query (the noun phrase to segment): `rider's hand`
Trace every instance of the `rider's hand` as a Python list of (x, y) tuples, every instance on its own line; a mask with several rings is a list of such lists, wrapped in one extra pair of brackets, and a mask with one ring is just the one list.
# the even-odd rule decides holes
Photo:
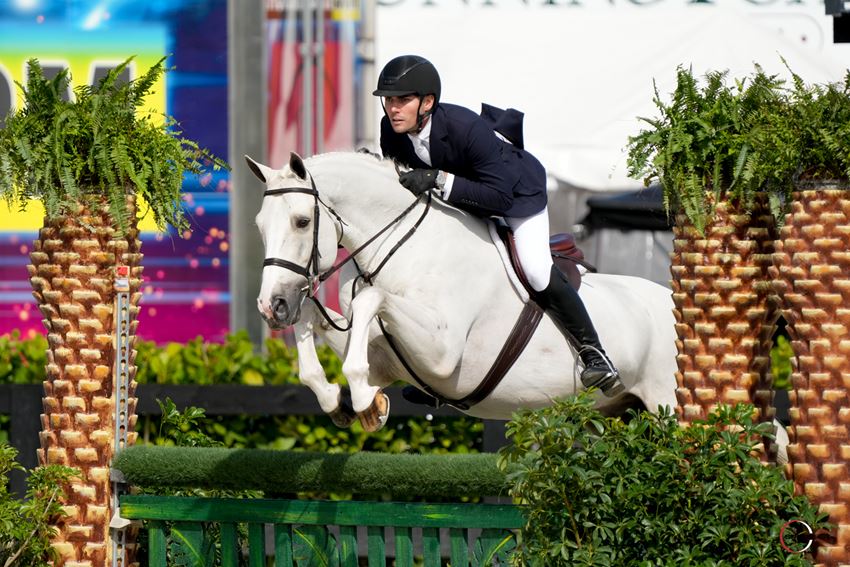
[(437, 179), (439, 171), (435, 169), (413, 169), (399, 174), (399, 180), (401, 184), (415, 195), (418, 196), (432, 188), (438, 188)]

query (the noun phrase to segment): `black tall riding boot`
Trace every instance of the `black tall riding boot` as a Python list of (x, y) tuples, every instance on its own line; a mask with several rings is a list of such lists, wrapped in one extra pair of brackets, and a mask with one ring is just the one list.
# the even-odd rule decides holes
[(546, 289), (538, 293), (536, 299), (538, 303), (550, 316), (576, 349), (585, 367), (581, 374), (581, 381), (586, 388), (597, 387), (608, 397), (613, 397), (623, 392), (625, 388), (621, 381), (617, 370), (605, 354), (594, 327), (582, 300), (559, 269), (554, 264), (551, 269), (549, 284)]

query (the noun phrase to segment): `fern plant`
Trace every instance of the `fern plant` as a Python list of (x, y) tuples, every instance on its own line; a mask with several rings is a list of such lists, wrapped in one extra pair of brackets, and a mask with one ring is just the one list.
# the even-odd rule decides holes
[(694, 76), (691, 69), (677, 68), (677, 85), (668, 104), (663, 100), (656, 86), (653, 101), (659, 112), (658, 118), (640, 118), (650, 126), (628, 140), (628, 171), (631, 176), (643, 179), (646, 185), (655, 180), (661, 181), (666, 210), (680, 209), (701, 232), (712, 217), (715, 204), (723, 200), (733, 200), (744, 210), (750, 210), (755, 202), (757, 193), (767, 189), (775, 213), (779, 214), (786, 187), (777, 181), (782, 175), (774, 168), (777, 157), (765, 151), (768, 145), (758, 140), (776, 139), (775, 148), (787, 147), (794, 133), (790, 128), (780, 129), (775, 127), (786, 122), (773, 117), (787, 112), (787, 99), (782, 80), (757, 66), (751, 76), (730, 83), (727, 72), (713, 71), (706, 74), (702, 83)]
[(752, 75), (730, 84), (726, 72), (709, 71), (701, 84), (689, 69), (677, 69), (677, 84), (669, 103), (663, 101), (656, 87), (653, 100), (660, 114), (655, 118), (642, 118), (649, 126), (630, 138), (628, 145), (628, 169), (631, 176), (643, 179), (646, 184), (658, 180), (662, 185), (666, 210), (681, 209), (701, 232), (713, 215), (714, 205), (722, 200), (732, 200), (744, 212), (752, 210), (759, 192), (767, 195), (773, 216), (780, 225), (793, 191), (799, 184), (814, 180), (837, 180), (847, 186), (850, 179), (850, 70), (842, 82), (809, 85), (789, 68), (792, 80), (790, 85), (775, 75), (768, 75), (757, 64)]
[(776, 164), (785, 183), (792, 185), (823, 180), (836, 180), (846, 186), (850, 180), (850, 69), (842, 81), (823, 84), (808, 84), (798, 75), (791, 71), (793, 88), (788, 88), (786, 112), (771, 115), (777, 122), (776, 127), (784, 131), (793, 132), (792, 136), (780, 138), (768, 137), (760, 141), (765, 152), (777, 156)]
[(128, 226), (130, 212), (126, 200), (126, 194), (134, 194), (146, 201), (159, 229), (171, 225), (180, 230), (189, 228), (183, 212), (180, 192), (184, 173), (201, 173), (208, 165), (217, 170), (226, 164), (190, 140), (183, 138), (176, 122), (167, 115), (163, 121), (155, 122), (153, 114), (139, 115), (144, 99), (167, 70), (162, 59), (138, 78), (129, 82), (118, 79), (131, 61), (131, 57), (109, 72), (97, 85), (76, 86), (74, 101), (64, 101), (61, 95), (67, 91), (70, 79), (67, 69), (47, 80), (37, 59), (29, 59), (26, 85), (19, 84), (24, 104), (8, 116), (5, 129), (0, 130), (0, 194), (10, 206), (25, 207), (31, 199), (41, 200), (49, 219), (76, 212), (80, 203), (107, 202), (116, 227), (124, 231)]

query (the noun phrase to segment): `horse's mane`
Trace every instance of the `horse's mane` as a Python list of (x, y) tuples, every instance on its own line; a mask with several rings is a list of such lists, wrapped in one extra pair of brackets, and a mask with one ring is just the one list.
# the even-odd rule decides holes
[(312, 163), (321, 163), (327, 160), (338, 159), (370, 162), (385, 164), (393, 164), (392, 158), (385, 158), (379, 154), (363, 148), (356, 150), (337, 150), (313, 155), (305, 159), (305, 165)]
[(395, 162), (390, 158), (385, 158), (378, 154), (368, 151), (335, 151), (314, 155), (305, 160), (305, 166), (309, 172), (313, 166), (317, 166), (321, 168), (329, 163), (336, 165), (350, 165), (356, 167), (366, 167), (374, 170), (387, 177), (397, 177), (395, 169)]
[(356, 153), (362, 153), (370, 155), (374, 157), (379, 160), (383, 159), (382, 155), (367, 148), (363, 147), (356, 149)]
[[(385, 190), (389, 192), (394, 192), (403, 197), (409, 204), (409, 194), (398, 182), (398, 174), (396, 168), (396, 164), (392, 158), (386, 158), (371, 152), (353, 151), (335, 151), (311, 156), (305, 160), (305, 167), (311, 172), (315, 166), (324, 172), (328, 172), (332, 175), (337, 175), (339, 167), (365, 168), (388, 181)], [(452, 204), (436, 197), (432, 202), (433, 211), (443, 214), (468, 216), (470, 215)], [(485, 224), (485, 219), (475, 219), (475, 221)], [(323, 187), (319, 187), (320, 192)]]

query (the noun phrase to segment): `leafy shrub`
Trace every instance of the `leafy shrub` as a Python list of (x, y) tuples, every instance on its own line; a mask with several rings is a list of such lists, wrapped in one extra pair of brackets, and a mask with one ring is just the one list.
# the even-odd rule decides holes
[(825, 520), (803, 496), (794, 496), (793, 482), (785, 479), (780, 468), (765, 466), (753, 454), (758, 438), (771, 432), (772, 424), (753, 424), (753, 406), (721, 407), (704, 422), (681, 428), (671, 413), (632, 415), (629, 421), (604, 417), (593, 408), (593, 398), (585, 392), (577, 397), (560, 400), (547, 409), (517, 413), (507, 430), (514, 443), (502, 449), (499, 463), (507, 471), (512, 495), (525, 504), (526, 524), (516, 562), (533, 566), (596, 565), (682, 566), (687, 565), (807, 565), (806, 558), (783, 551), (778, 536), (783, 524), (792, 519), (803, 520), (818, 531)]
[[(45, 379), (46, 351), (48, 347), (46, 338), (41, 335), (37, 335), (30, 339), (22, 340), (19, 333), (16, 329), (9, 335), (0, 335), (0, 383), (23, 384), (41, 383)], [(8, 443), (9, 437), (10, 419), (8, 415), (0, 415), (0, 444)]]
[[(428, 421), (418, 417), (403, 418), (391, 416), (386, 427), (377, 432), (369, 433), (356, 421), (349, 429), (338, 429), (327, 416), (297, 416), (207, 416), (197, 424), (198, 431), (228, 448), (246, 448), (335, 452), (375, 451), (397, 453), (409, 452), (434, 453), (463, 453), (480, 452), (483, 442), (483, 421), (468, 417), (441, 417)], [(157, 433), (156, 418), (147, 416), (139, 420), (140, 442), (158, 445), (172, 445), (172, 440)]]
[(47, 339), (41, 334), (28, 339), (21, 339), (19, 331), (15, 330), (9, 335), (0, 335), (0, 383), (25, 384), (31, 384), (40, 383), (45, 380), (45, 368), (47, 360), (46, 352), (48, 347)]
[(192, 407), (185, 408), (181, 413), (171, 399), (167, 398), (163, 401), (157, 400), (161, 413), (158, 439), (165, 441), (170, 441), (177, 447), (222, 447), (224, 443), (209, 436), (202, 431), (200, 426), (205, 418), (205, 412), (202, 408)]
[[(55, 553), (50, 544), (50, 539), (52, 534), (51, 519), (63, 514), (60, 498), (63, 493), (63, 485), (77, 474), (77, 470), (57, 465), (34, 468), (28, 478), (26, 498), (21, 501), (11, 496), (5, 482), (0, 482), (0, 567), (45, 567)], [(6, 479), (12, 470), (25, 470), (15, 461), (17, 450), (5, 444), (0, 444), (0, 478)]]
[(783, 336), (778, 336), (774, 346), (770, 351), (771, 365), (771, 371), (773, 378), (773, 388), (777, 390), (783, 389), (787, 390), (791, 389), (790, 377), (792, 372), (792, 365), (791, 360), (794, 356), (793, 349), (788, 339)]
[[(278, 385), (298, 382), (296, 352), (280, 340), (270, 339), (265, 342), (266, 354), (262, 355), (254, 353), (254, 346), (246, 331), (240, 331), (227, 337), (223, 343), (205, 342), (202, 337), (184, 343), (170, 343), (160, 346), (150, 341), (137, 341), (137, 382), (142, 383), (175, 384), (215, 384)], [(329, 357), (337, 358), (327, 346), (319, 347), (320, 361), (326, 362)], [(333, 364), (329, 364), (329, 374), (333, 374)]]

